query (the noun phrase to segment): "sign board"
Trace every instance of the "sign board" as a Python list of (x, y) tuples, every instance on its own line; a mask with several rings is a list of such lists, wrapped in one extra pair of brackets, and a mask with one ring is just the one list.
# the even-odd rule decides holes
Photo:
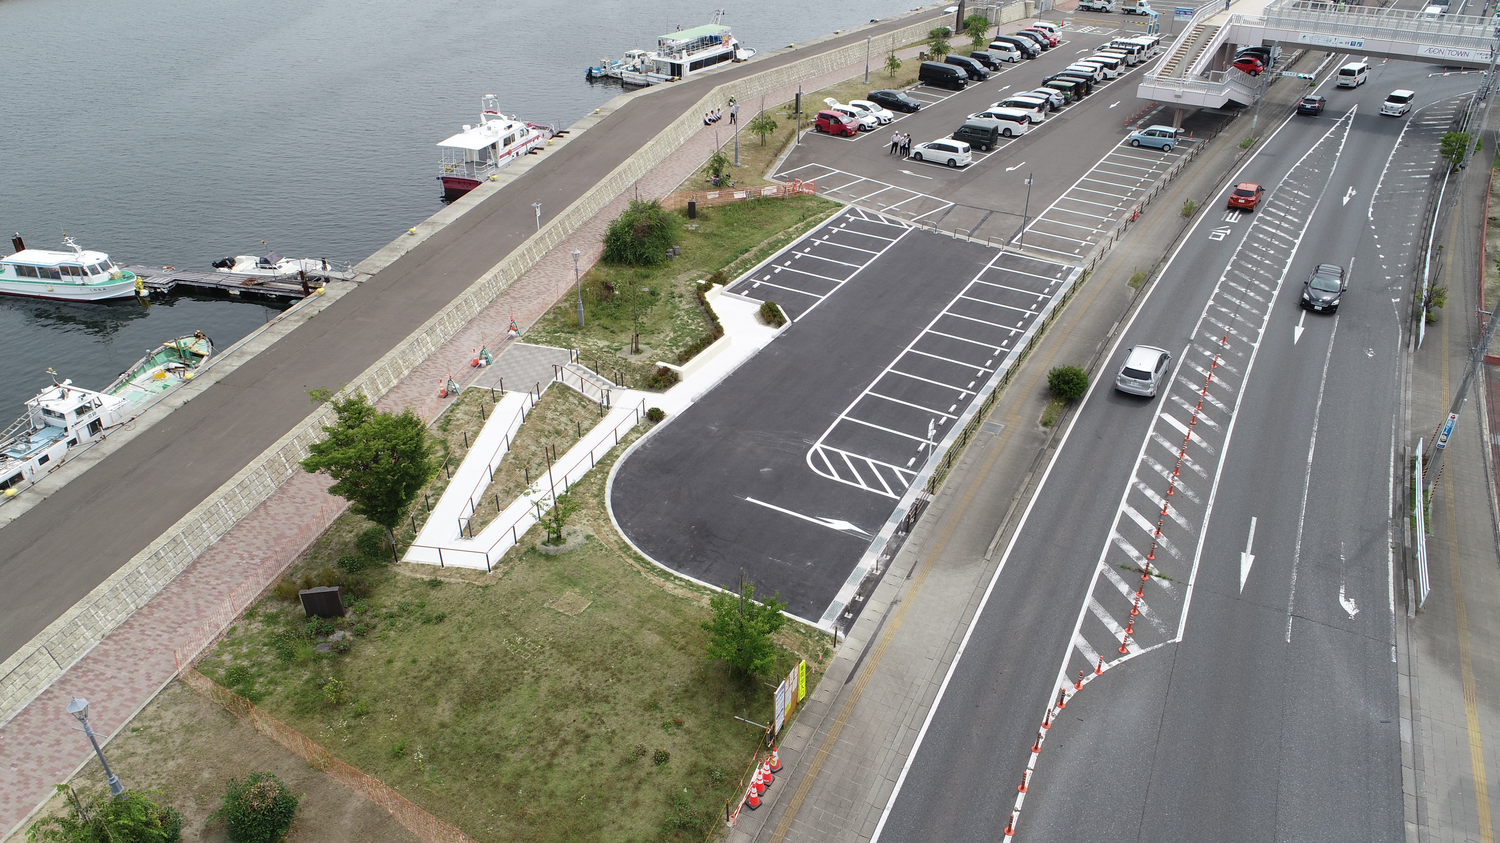
[(776, 688), (774, 700), (774, 727), (773, 734), (779, 734), (796, 709), (798, 704), (806, 695), (806, 662), (801, 660), (789, 673)]
[(797, 674), (797, 699), (800, 701), (806, 699), (806, 688), (807, 668), (805, 660), (799, 662)]
[(1444, 423), (1438, 436), (1434, 444), (1436, 449), (1444, 449), (1456, 425), (1458, 418), (1457, 413), (1450, 413), (1447, 419)]
[(1491, 60), (1491, 50), (1476, 50), (1423, 45), (1418, 48), (1417, 56), (1444, 59), (1487, 62)]
[(1361, 38), (1350, 38), (1309, 33), (1298, 33), (1298, 43), (1329, 47), (1356, 48), (1363, 48), (1365, 40)]
[(1174, 7), (1174, 21), (1184, 21), (1191, 20), (1197, 9), (1193, 7)]

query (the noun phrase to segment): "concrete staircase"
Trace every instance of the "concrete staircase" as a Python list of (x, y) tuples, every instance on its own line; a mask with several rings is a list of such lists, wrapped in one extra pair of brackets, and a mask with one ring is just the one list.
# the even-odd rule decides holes
[(1156, 73), (1159, 78), (1184, 78), (1197, 63), (1199, 58), (1214, 44), (1215, 38), (1222, 29), (1222, 26), (1205, 21), (1194, 24), (1192, 29), (1178, 39), (1171, 52)]

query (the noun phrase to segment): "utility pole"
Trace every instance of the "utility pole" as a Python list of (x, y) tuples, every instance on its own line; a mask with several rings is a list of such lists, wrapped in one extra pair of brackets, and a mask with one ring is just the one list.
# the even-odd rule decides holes
[(1478, 368), (1482, 363), (1491, 340), (1500, 321), (1496, 319), (1492, 313), (1482, 312), (1489, 318), (1479, 342), (1474, 349), (1450, 409), (1450, 413), (1443, 426), (1444, 430), (1434, 439), (1432, 456), (1426, 463), (1426, 476), (1432, 478), (1432, 482), (1423, 479), (1423, 492), (1430, 493), (1432, 484), (1440, 473), (1447, 443), (1456, 424), (1457, 418), (1466, 402), (1467, 396)]
[(866, 64), (864, 76), (864, 84), (868, 85), (869, 78), (871, 47), (871, 42), (872, 36), (867, 36), (867, 49)]
[(1024, 237), (1025, 231), (1029, 223), (1029, 198), (1033, 179), (1032, 174), (1028, 174), (1025, 182), (1027, 189), (1025, 204), (1023, 212), (1023, 225), (1019, 237), (1018, 246), (1024, 249)]

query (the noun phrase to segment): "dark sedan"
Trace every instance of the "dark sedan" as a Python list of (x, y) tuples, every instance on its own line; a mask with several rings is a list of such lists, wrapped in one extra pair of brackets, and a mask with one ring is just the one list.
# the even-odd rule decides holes
[(892, 90), (871, 91), (866, 98), (890, 110), (905, 113), (913, 113), (919, 110), (921, 103), (901, 92)]
[(1326, 97), (1318, 95), (1302, 97), (1297, 106), (1297, 114), (1301, 115), (1316, 116), (1322, 113), (1326, 105)]
[(1304, 290), (1301, 303), (1302, 307), (1321, 312), (1336, 312), (1341, 302), (1342, 293), (1349, 289), (1344, 279), (1344, 268), (1333, 264), (1319, 264), (1304, 285)]

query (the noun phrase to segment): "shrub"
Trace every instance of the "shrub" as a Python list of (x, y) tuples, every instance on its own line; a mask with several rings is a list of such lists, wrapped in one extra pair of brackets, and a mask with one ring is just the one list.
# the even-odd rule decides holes
[(56, 785), (56, 792), (69, 795), (68, 814), (62, 817), (48, 817), (37, 821), (28, 828), (27, 840), (61, 843), (176, 843), (180, 840), (182, 822), (180, 814), (170, 806), (158, 805), (141, 792), (127, 790), (118, 800), (101, 793), (82, 798), (67, 785)]
[(388, 555), (389, 546), (384, 529), (378, 526), (371, 526), (358, 534), (355, 541), (356, 548), (360, 554), (371, 559), (383, 559)]
[(1059, 366), (1051, 369), (1048, 373), (1048, 386), (1054, 396), (1064, 401), (1070, 401), (1075, 400), (1083, 395), (1087, 389), (1089, 381), (1087, 373), (1079, 366)]
[(680, 381), (680, 374), (675, 370), (662, 366), (656, 369), (647, 379), (647, 388), (659, 390), (666, 390)]
[(771, 301), (765, 301), (760, 308), (760, 316), (767, 324), (776, 327), (782, 327), (786, 322), (786, 318), (780, 307)]
[(658, 749), (653, 752), (652, 759), (657, 766), (662, 766), (666, 764), (670, 761), (670, 753), (666, 750), (662, 749)]
[(337, 566), (341, 571), (352, 574), (364, 571), (374, 560), (367, 556), (363, 555), (344, 555), (339, 558), (337, 562)]
[(291, 823), (299, 801), (272, 772), (254, 772), (243, 780), (231, 779), (221, 806), (209, 819), (224, 818), (226, 825), (226, 836), (234, 843), (275, 843), (284, 836)]
[(658, 407), (651, 407), (646, 412), (646, 419), (654, 424), (663, 421), (666, 416), (665, 411)]
[(1180, 215), (1185, 218), (1193, 216), (1198, 207), (1196, 201), (1188, 198), (1184, 203), (1181, 210)]
[(284, 578), (278, 581), (273, 590), (273, 596), (277, 599), (292, 603), (298, 603), (300, 587), (297, 582), (289, 578)]
[(673, 244), (681, 224), (677, 216), (663, 208), (658, 200), (642, 201), (633, 199), (624, 213), (610, 223), (605, 235), (602, 260), (608, 263), (636, 266), (658, 266), (666, 262), (666, 252)]

